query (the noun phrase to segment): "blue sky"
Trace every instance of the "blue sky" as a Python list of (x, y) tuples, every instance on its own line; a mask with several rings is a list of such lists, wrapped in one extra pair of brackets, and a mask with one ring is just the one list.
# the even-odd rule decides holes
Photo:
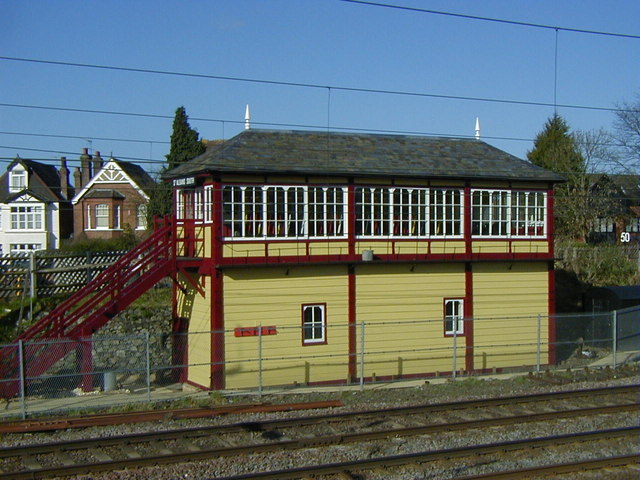
[[(175, 109), (183, 105), (200, 136), (210, 139), (229, 138), (242, 131), (245, 105), (250, 104), (254, 128), (328, 129), (464, 136), (473, 135), (476, 116), (480, 118), (483, 140), (524, 159), (532, 141), (554, 109), (548, 105), (525, 105), (511, 102), (554, 104), (579, 106), (589, 108), (557, 108), (573, 130), (610, 129), (615, 115), (606, 109), (640, 94), (640, 39), (522, 26), (328, 0), (110, 1), (36, 1), (0, 0), (0, 115), (0, 117), (0, 170), (14, 157), (54, 160), (65, 154), (74, 167), (83, 146), (123, 159), (134, 159), (152, 173), (164, 163)], [(636, 0), (441, 1), (391, 0), (383, 3), (567, 28), (640, 35), (640, 3)], [(9, 60), (5, 57), (197, 74), (216, 78), (156, 74)], [(122, 116), (55, 109), (93, 110), (135, 114)], [(469, 97), (494, 101), (475, 101), (442, 97)], [(411, 95), (347, 89), (416, 93)], [(309, 86), (281, 85), (268, 82), (305, 84)]]

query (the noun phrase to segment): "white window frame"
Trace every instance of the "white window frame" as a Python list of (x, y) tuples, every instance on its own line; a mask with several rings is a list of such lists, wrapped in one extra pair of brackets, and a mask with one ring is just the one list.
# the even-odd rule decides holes
[[(95, 215), (95, 230), (109, 230), (109, 224), (110, 220), (109, 211), (109, 204), (96, 204), (94, 209)], [(106, 225), (101, 225), (101, 223), (105, 223), (106, 219)]]
[(29, 252), (43, 249), (42, 248), (42, 244), (38, 243), (32, 244), (10, 244), (10, 253), (13, 254)]
[(547, 193), (543, 191), (536, 191), (493, 189), (472, 189), (471, 194), (471, 215), (472, 237), (478, 238), (547, 238)]
[(42, 205), (19, 205), (19, 206), (10, 206), (11, 230), (18, 231), (42, 231), (44, 228), (44, 213)]
[[(624, 231), (630, 233), (636, 233), (640, 232), (640, 218), (636, 217), (628, 220), (625, 224), (625, 226)], [(1, 229), (1, 224), (0, 227)]]
[(302, 307), (302, 341), (303, 345), (327, 344), (326, 325), (326, 304), (304, 304)]
[(459, 336), (464, 334), (464, 299), (458, 298), (444, 299), (444, 334), (447, 336)]
[(147, 208), (146, 204), (138, 204), (136, 208), (136, 230), (146, 230), (147, 226), (146, 218)]
[(115, 230), (120, 230), (121, 228), (121, 206), (119, 205), (114, 205), (113, 208), (113, 219), (114, 217), (113, 228)]
[(224, 236), (228, 239), (301, 239), (346, 238), (347, 206), (347, 187), (284, 185), (223, 185), (223, 222), (225, 230)]
[(19, 192), (27, 188), (27, 171), (22, 169), (15, 169), (10, 171), (9, 178), (9, 192), (14, 193)]
[(464, 233), (464, 194), (462, 189), (431, 189), (430, 193), (429, 228), (428, 232), (430, 237), (435, 238), (462, 238)]
[(204, 190), (204, 214), (203, 218), (205, 223), (213, 223), (213, 185), (205, 185)]

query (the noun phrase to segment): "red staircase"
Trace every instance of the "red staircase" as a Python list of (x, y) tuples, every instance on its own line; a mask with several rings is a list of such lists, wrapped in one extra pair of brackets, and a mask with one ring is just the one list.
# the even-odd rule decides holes
[[(48, 314), (29, 328), (18, 337), (15, 343), (23, 346), (23, 374), (25, 378), (32, 378), (44, 373), (68, 353), (80, 347), (84, 350), (82, 372), (90, 371), (90, 345), (86, 340), (110, 320), (163, 278), (176, 273), (176, 260), (171, 223), (167, 223), (105, 270), (89, 283), (55, 308)], [(19, 384), (18, 346), (0, 349), (0, 396), (10, 398), (18, 393)], [(89, 388), (86, 383), (88, 376), (83, 383), (84, 388)]]

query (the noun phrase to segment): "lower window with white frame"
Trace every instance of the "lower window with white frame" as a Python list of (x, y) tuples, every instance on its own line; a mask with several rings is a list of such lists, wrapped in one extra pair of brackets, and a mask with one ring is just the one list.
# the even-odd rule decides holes
[(310, 305), (302, 305), (302, 335), (303, 345), (324, 344), (326, 343), (326, 304), (312, 304)]
[(464, 299), (444, 299), (444, 332), (445, 336), (459, 336), (464, 334)]

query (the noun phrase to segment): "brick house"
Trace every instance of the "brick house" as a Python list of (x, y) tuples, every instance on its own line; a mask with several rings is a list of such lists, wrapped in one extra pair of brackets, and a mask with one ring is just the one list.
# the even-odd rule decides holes
[(140, 166), (113, 158), (104, 162), (98, 151), (92, 157), (85, 148), (80, 158), (81, 165), (74, 173), (75, 184), (77, 193), (73, 199), (74, 233), (76, 237), (82, 236), (92, 239), (108, 239), (120, 237), (127, 227), (138, 234), (146, 231), (146, 205), (149, 200), (149, 196), (156, 183)]

